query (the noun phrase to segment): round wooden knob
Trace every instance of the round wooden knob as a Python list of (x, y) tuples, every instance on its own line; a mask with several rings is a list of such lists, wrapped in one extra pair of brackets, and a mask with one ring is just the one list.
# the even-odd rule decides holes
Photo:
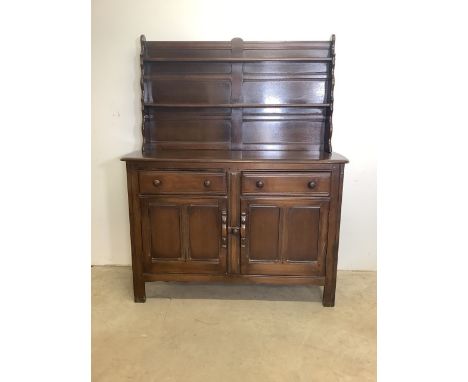
[(204, 183), (205, 188), (206, 187), (210, 187), (211, 183), (211, 181), (209, 180), (205, 180)]
[(264, 184), (264, 182), (260, 180), (259, 179), (256, 183), (256, 187), (259, 188), (263, 188)]
[(239, 233), (239, 228), (237, 227), (232, 227), (231, 229), (231, 233), (235, 234)]
[(316, 184), (316, 182), (312, 181), (311, 180), (308, 184), (308, 187), (312, 189), (315, 188)]
[(158, 186), (160, 186), (161, 182), (160, 180), (156, 179), (154, 180), (153, 181), (153, 185), (157, 187)]

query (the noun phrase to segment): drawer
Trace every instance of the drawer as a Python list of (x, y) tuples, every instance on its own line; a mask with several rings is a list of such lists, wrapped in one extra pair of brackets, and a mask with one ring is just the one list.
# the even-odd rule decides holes
[(225, 194), (227, 189), (226, 184), (226, 177), (225, 173), (203, 172), (166, 171), (165, 171), (139, 171), (139, 185), (140, 193), (155, 194), (171, 194), (169, 193), (186, 194), (196, 193), (205, 194)]
[(330, 184), (331, 172), (298, 172), (278, 173), (251, 172), (242, 174), (242, 194), (308, 194), (320, 196), (328, 196), (330, 193)]

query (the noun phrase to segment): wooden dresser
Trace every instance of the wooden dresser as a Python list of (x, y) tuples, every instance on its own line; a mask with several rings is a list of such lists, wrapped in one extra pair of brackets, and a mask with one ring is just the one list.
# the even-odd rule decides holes
[(174, 42), (148, 41), (141, 35), (141, 64), (142, 150), (125, 156), (127, 172), (132, 253), (134, 297), (136, 302), (145, 302), (145, 281), (217, 281), (280, 284), (311, 284), (324, 286), (323, 306), (334, 306), (343, 177), (346, 158), (331, 151), (335, 51), (335, 40), (298, 42), (247, 42), (237, 38), (229, 42)]

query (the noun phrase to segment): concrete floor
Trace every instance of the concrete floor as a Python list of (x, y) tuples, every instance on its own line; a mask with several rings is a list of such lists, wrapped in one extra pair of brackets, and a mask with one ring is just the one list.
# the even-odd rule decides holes
[(291, 287), (246, 285), (165, 283), (161, 282), (147, 284), (147, 301), (143, 304), (133, 303), (130, 267), (92, 267), (92, 378), (93, 382), (114, 381), (162, 382), (171, 381), (196, 382), (305, 381), (309, 382), (322, 381), (376, 381), (376, 274), (372, 272), (339, 272), (335, 308), (323, 308), (321, 304), (321, 288), (314, 286), (297, 286)]

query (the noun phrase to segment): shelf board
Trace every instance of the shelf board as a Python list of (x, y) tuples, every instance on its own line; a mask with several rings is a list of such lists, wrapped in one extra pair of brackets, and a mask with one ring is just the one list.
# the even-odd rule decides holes
[(286, 57), (282, 58), (278, 57), (268, 58), (267, 57), (263, 58), (229, 57), (182, 57), (177, 58), (161, 57), (155, 57), (151, 58), (147, 57), (143, 57), (143, 62), (252, 62), (273, 61), (308, 62), (327, 62), (332, 61), (332, 57)]
[(180, 103), (175, 104), (171, 103), (144, 103), (145, 106), (152, 107), (156, 107), (167, 108), (171, 107), (178, 108), (273, 108), (292, 107), (315, 108), (325, 108), (330, 106), (330, 103), (307, 104), (303, 103), (299, 104), (269, 104), (247, 103), (237, 103), (215, 104), (200, 104), (188, 103), (184, 104)]
[[(270, 73), (252, 74), (244, 73), (243, 78), (243, 82), (252, 81), (284, 81), (291, 80), (296, 81), (319, 80), (328, 80), (331, 78), (325, 73), (312, 74), (304, 73), (291, 74), (277, 73)], [(148, 81), (155, 80), (203, 80), (207, 81), (216, 80), (232, 80), (232, 73), (219, 74), (215, 73), (155, 73), (151, 74), (144, 74), (143, 79)]]

